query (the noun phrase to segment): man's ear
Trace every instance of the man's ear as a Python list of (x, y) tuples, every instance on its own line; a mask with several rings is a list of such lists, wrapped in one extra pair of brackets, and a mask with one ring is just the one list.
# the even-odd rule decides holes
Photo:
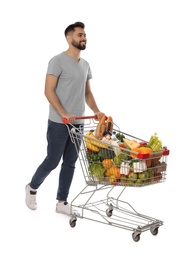
[(69, 35), (67, 35), (66, 39), (68, 43), (71, 43), (71, 36)]

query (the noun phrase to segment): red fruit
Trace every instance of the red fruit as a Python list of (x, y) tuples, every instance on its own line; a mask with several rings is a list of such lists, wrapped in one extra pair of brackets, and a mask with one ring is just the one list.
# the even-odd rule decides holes
[(162, 175), (159, 171), (158, 173), (155, 173), (154, 176), (154, 181), (160, 181), (162, 179)]
[(141, 146), (146, 146), (147, 144), (147, 142), (143, 141), (141, 142), (140, 143)]

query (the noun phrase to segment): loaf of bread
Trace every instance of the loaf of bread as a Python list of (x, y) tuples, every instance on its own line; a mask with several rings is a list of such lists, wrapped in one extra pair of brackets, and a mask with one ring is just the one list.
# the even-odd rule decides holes
[(108, 118), (104, 115), (106, 114), (102, 114), (100, 117), (99, 122), (96, 128), (95, 133), (96, 138), (100, 140), (103, 138), (105, 132), (110, 132), (112, 135), (113, 127), (113, 120), (111, 116), (108, 117)]

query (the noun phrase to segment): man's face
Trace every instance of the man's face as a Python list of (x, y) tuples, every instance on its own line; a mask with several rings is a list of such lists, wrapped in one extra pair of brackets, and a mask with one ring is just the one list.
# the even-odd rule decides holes
[(77, 27), (72, 35), (71, 40), (71, 44), (76, 48), (80, 50), (85, 50), (86, 48), (86, 35), (84, 29)]

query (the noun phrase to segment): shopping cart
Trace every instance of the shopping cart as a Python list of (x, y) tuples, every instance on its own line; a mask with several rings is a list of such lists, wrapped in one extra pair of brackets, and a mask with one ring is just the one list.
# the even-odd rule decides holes
[[(139, 242), (141, 233), (149, 230), (153, 235), (157, 235), (159, 227), (163, 225), (163, 221), (139, 213), (129, 203), (122, 200), (121, 197), (126, 187), (143, 187), (164, 182), (166, 179), (167, 159), (170, 151), (164, 146), (159, 152), (147, 153), (140, 153), (124, 147), (119, 143), (109, 144), (91, 137), (88, 133), (95, 131), (98, 123), (95, 119), (95, 116), (88, 116), (86, 117), (77, 117), (77, 119), (85, 119), (84, 128), (77, 128), (72, 125), (65, 119), (63, 121), (67, 126), (72, 141), (75, 145), (79, 158), (80, 165), (85, 179), (86, 185), (72, 201), (71, 206), (78, 208), (81, 214), (78, 216), (72, 214), (69, 223), (71, 227), (76, 227), (77, 218), (83, 218), (116, 227), (128, 230), (132, 232), (132, 237), (135, 242)], [(126, 139), (135, 141), (142, 144), (147, 144), (146, 141), (128, 134), (121, 131), (118, 126), (114, 124), (113, 133), (123, 135)], [(87, 147), (89, 143), (98, 145), (98, 149), (93, 151)], [(99, 192), (105, 193), (104, 199), (98, 198)]]

